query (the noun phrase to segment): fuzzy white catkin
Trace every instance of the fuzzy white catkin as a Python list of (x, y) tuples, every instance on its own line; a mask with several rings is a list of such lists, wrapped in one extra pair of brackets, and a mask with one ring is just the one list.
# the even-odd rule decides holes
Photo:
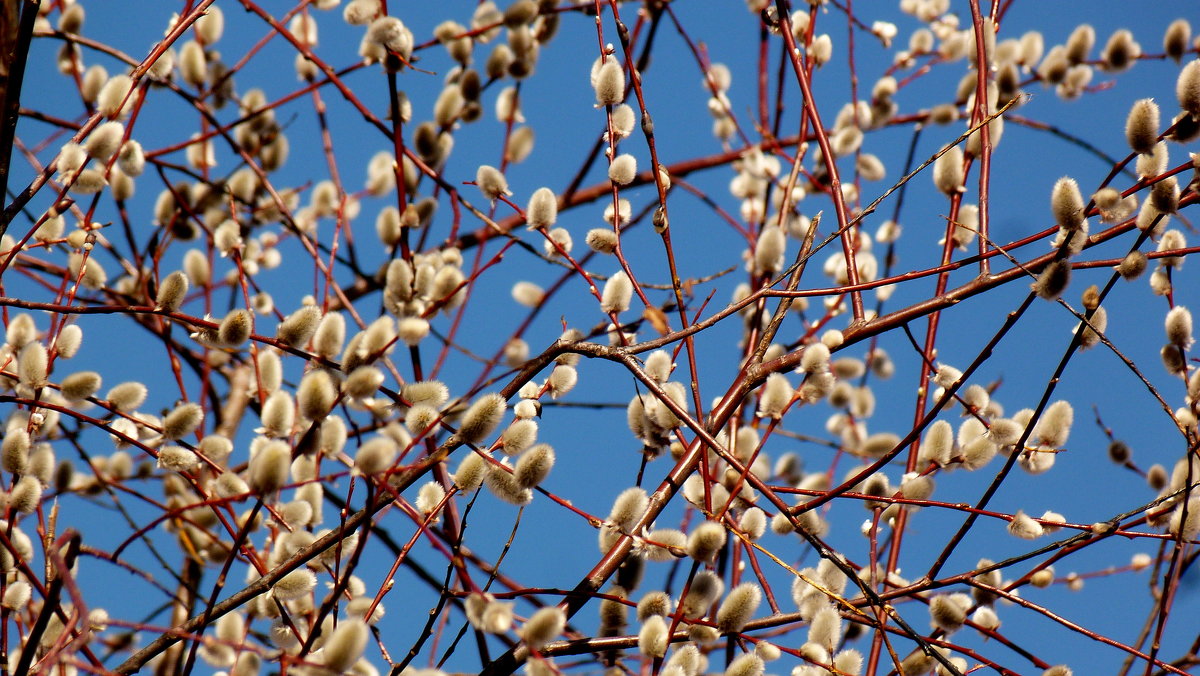
[(779, 373), (772, 373), (768, 377), (763, 388), (758, 415), (765, 418), (779, 419), (790, 402), (794, 394), (794, 389), (785, 376)]
[(369, 631), (366, 624), (361, 619), (354, 618), (342, 620), (326, 640), (322, 649), (323, 665), (332, 672), (339, 673), (349, 670), (362, 655), (369, 638)]
[(756, 583), (747, 582), (738, 585), (731, 590), (719, 609), (717, 615), (717, 629), (723, 633), (736, 633), (741, 631), (753, 616), (762, 598), (762, 592)]
[(1153, 152), (1154, 148), (1158, 141), (1160, 118), (1159, 106), (1152, 99), (1146, 98), (1135, 101), (1127, 117), (1125, 132), (1127, 141), (1134, 152), (1143, 154)]
[(7, 473), (14, 474), (23, 474), (27, 471), (31, 446), (30, 436), (26, 430), (18, 427), (10, 429), (6, 434), (0, 447), (0, 464)]
[(1168, 342), (1183, 349), (1189, 348), (1193, 342), (1193, 322), (1191, 312), (1184, 306), (1176, 306), (1167, 313), (1165, 321), (1165, 329)]
[(321, 369), (309, 371), (300, 380), (300, 387), (296, 388), (296, 402), (299, 406), (301, 415), (310, 420), (318, 420), (324, 418), (329, 412), (337, 398), (337, 389), (328, 371)]
[(113, 75), (104, 85), (97, 96), (97, 109), (100, 114), (109, 117), (127, 112), (131, 106), (134, 98), (131, 94), (126, 100), (132, 86), (132, 80), (128, 75), (122, 74)]
[(374, 395), (385, 379), (383, 372), (376, 367), (367, 365), (358, 367), (351, 372), (343, 384), (343, 388), (347, 395), (355, 399), (367, 399)]
[(16, 482), (11, 491), (8, 498), (9, 506), (18, 513), (29, 514), (36, 511), (42, 495), (43, 487), (38, 478), (32, 475), (26, 475)]
[(637, 487), (632, 487), (623, 491), (615, 499), (609, 515), (608, 520), (624, 530), (630, 529), (644, 513), (648, 505), (648, 497), (644, 489)]
[(480, 191), (489, 199), (494, 200), (502, 196), (507, 196), (513, 194), (508, 188), (507, 180), (504, 175), (497, 169), (489, 165), (481, 165), (478, 169), (476, 175), (476, 184)]
[(444, 498), (446, 494), (444, 489), (441, 484), (436, 481), (429, 481), (419, 489), (416, 504), (418, 511), (425, 515), (432, 514)]
[(253, 321), (249, 311), (242, 309), (235, 309), (226, 315), (218, 326), (217, 337), (220, 343), (229, 347), (237, 347), (246, 342), (252, 332)]
[(529, 448), (536, 440), (538, 428), (537, 422), (531, 419), (523, 418), (515, 421), (502, 433), (500, 442), (501, 444), (498, 450), (510, 456), (517, 455)]
[(487, 460), (472, 452), (468, 452), (463, 458), (453, 476), (454, 484), (463, 492), (472, 492), (481, 486), (488, 472)]
[(1056, 300), (1061, 296), (1070, 282), (1072, 270), (1070, 262), (1064, 259), (1057, 259), (1047, 264), (1039, 274), (1035, 283), (1031, 285), (1031, 289), (1040, 297), (1047, 300)]
[(606, 283), (603, 290), (601, 307), (605, 313), (620, 313), (628, 310), (633, 294), (633, 285), (627, 274), (622, 270), (613, 274)]
[(89, 135), (84, 145), (89, 155), (101, 161), (106, 162), (120, 149), (122, 140), (125, 130), (123, 124), (117, 121), (109, 121), (99, 125)]
[(373, 475), (388, 469), (394, 460), (398, 452), (396, 443), (387, 437), (377, 436), (368, 440), (361, 445), (355, 456), (355, 470), (362, 475)]
[(200, 405), (193, 403), (184, 403), (177, 407), (165, 416), (163, 420), (163, 436), (167, 439), (179, 439), (195, 431), (200, 425), (204, 418), (204, 412)]
[(578, 381), (578, 373), (574, 367), (564, 364), (559, 364), (555, 366), (547, 380), (548, 390), (552, 398), (556, 399), (568, 393), (574, 388)]
[(840, 640), (842, 632), (842, 619), (836, 608), (831, 605), (827, 605), (818, 611), (812, 619), (808, 637), (809, 642), (817, 644), (827, 650), (832, 650)]
[(929, 427), (919, 451), (919, 458), (926, 462), (933, 462), (943, 465), (947, 464), (952, 457), (954, 441), (953, 429), (948, 421), (940, 420), (935, 422)]
[(1051, 209), (1055, 222), (1058, 226), (1067, 230), (1077, 230), (1082, 227), (1084, 223), (1083, 210), (1084, 204), (1078, 184), (1073, 178), (1063, 176), (1057, 180), (1052, 191), (1051, 202)]
[(962, 191), (964, 178), (963, 169), (963, 152), (959, 147), (955, 146), (938, 158), (934, 163), (933, 180), (936, 187), (943, 193), (949, 196)]
[(703, 563), (712, 561), (725, 544), (726, 540), (726, 533), (724, 528), (721, 524), (711, 521), (705, 521), (697, 526), (689, 536), (687, 544), (687, 554), (696, 560)]
[(271, 592), (275, 598), (284, 601), (297, 599), (308, 594), (316, 586), (316, 578), (314, 573), (307, 568), (298, 568), (279, 579), (272, 587)]
[(415, 347), (427, 336), (430, 330), (430, 326), (428, 321), (419, 317), (406, 317), (397, 322), (397, 332), (401, 341), (410, 347)]
[(531, 616), (522, 629), (521, 636), (531, 650), (539, 650), (552, 640), (561, 634), (566, 625), (566, 617), (564, 611), (556, 605), (540, 609)]
[(277, 490), (286, 484), (291, 462), (291, 447), (284, 441), (271, 441), (264, 444), (250, 461), (249, 472), (250, 484), (257, 492), (265, 494)]
[(1054, 447), (1060, 447), (1066, 444), (1073, 421), (1073, 409), (1070, 403), (1064, 400), (1053, 402), (1043, 413), (1035, 429), (1035, 435), (1043, 444)]
[(19, 379), (22, 384), (33, 389), (41, 388), (47, 384), (48, 354), (45, 346), (39, 342), (34, 341), (25, 345), (20, 351), (17, 366)]
[(526, 219), (528, 228), (534, 230), (553, 226), (557, 218), (557, 199), (551, 188), (543, 187), (537, 189), (530, 198), (526, 211)]
[(3, 596), (3, 607), (13, 610), (20, 610), (27, 604), (31, 597), (32, 588), (30, 584), (23, 580), (18, 580), (10, 582)]
[(199, 465), (199, 459), (192, 451), (178, 445), (169, 445), (158, 451), (158, 466), (170, 472), (190, 472)]
[(624, 69), (614, 56), (607, 56), (595, 75), (593, 82), (597, 105), (619, 105), (624, 100), (625, 80)]
[(188, 291), (188, 282), (187, 277), (182, 271), (175, 271), (166, 276), (160, 285), (156, 298), (156, 308), (165, 312), (176, 312), (182, 304)]
[(661, 658), (665, 656), (669, 641), (668, 627), (663, 617), (656, 615), (651, 615), (644, 622), (638, 634), (638, 645), (639, 651), (643, 656), (653, 658)]
[(1018, 511), (1013, 517), (1007, 528), (1008, 532), (1014, 536), (1023, 539), (1032, 540), (1042, 536), (1044, 532), (1043, 526), (1022, 511)]
[(830, 353), (830, 348), (823, 343), (819, 342), (808, 345), (805, 349), (801, 357), (800, 370), (809, 374), (827, 371), (829, 367)]
[(786, 236), (782, 228), (774, 226), (763, 227), (758, 237), (755, 247), (753, 256), (755, 273), (761, 275), (768, 275), (779, 272), (782, 268), (784, 255), (786, 248)]
[(513, 473), (513, 477), (517, 484), (524, 488), (532, 488), (541, 484), (548, 476), (555, 462), (555, 455), (552, 447), (547, 444), (537, 444), (523, 453), (517, 461)]
[(734, 659), (724, 673), (724, 676), (762, 676), (764, 669), (764, 664), (761, 658), (753, 653), (745, 653)]
[(108, 391), (105, 397), (113, 407), (122, 412), (127, 412), (135, 410), (145, 401), (147, 394), (146, 386), (137, 382), (130, 381), (116, 385)]
[(1182, 109), (1194, 117), (1200, 114), (1200, 58), (1191, 61), (1182, 68), (1177, 80), (1176, 90), (1177, 98)]
[(463, 417), (458, 434), (466, 441), (475, 443), (492, 434), (503, 418), (506, 408), (506, 404), (502, 395), (495, 393), (488, 393), (477, 398), (467, 410)]
[(302, 307), (286, 317), (277, 328), (276, 337), (285, 344), (295, 347), (302, 347), (311, 339), (317, 330), (322, 318), (320, 309), (312, 305)]
[(636, 159), (633, 155), (625, 153), (617, 156), (612, 162), (609, 168), (608, 175), (611, 181), (619, 185), (628, 185), (633, 181), (637, 174), (637, 164)]

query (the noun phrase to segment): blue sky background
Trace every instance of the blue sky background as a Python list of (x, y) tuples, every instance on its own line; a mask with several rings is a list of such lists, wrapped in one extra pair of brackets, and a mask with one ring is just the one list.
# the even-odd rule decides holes
[[(998, 511), (1061, 512), (1072, 524), (1104, 520), (1155, 497), (1139, 476), (1107, 462), (1104, 437), (1092, 420), (1093, 403), (1117, 436), (1130, 442), (1138, 466), (1173, 465), (1186, 447), (1163, 412), (1113, 354), (1101, 347), (1075, 357), (1054, 396), (1075, 403), (1076, 419), (1070, 442), (1052, 472), (1034, 477), (1016, 470), (989, 507)], [(536, 74), (522, 85), (523, 112), (538, 137), (532, 156), (506, 173), (518, 205), (543, 184), (561, 192), (603, 127), (603, 112), (595, 110), (587, 72), (598, 51), (592, 19), (565, 12), (558, 37), (543, 48)], [(1050, 226), (1049, 193), (1055, 178), (1069, 173), (1089, 195), (1111, 166), (1048, 134), (1009, 122), (993, 161), (992, 238), (1006, 243)], [(540, 438), (558, 449), (559, 462), (545, 487), (602, 518), (616, 493), (632, 484), (640, 463), (639, 444), (625, 428), (624, 411), (547, 408)], [(1154, 97), (1168, 119), (1174, 114), (1176, 63), (1150, 59), (1117, 76), (1097, 72), (1092, 85), (1112, 85), (1067, 103), (1036, 83), (1025, 88), (1032, 98), (1017, 114), (1066, 129), (1115, 156), (1124, 157), (1123, 121), (1133, 99)], [(712, 134), (700, 72), (671, 24), (665, 20), (644, 83), (662, 162), (668, 164), (721, 151)], [(571, 589), (598, 558), (595, 531), (579, 517), (539, 496), (525, 511), (503, 570), (531, 587)], [(1163, 28), (1175, 17), (1188, 15), (1195, 3), (1067, 2), (1014, 2), (1001, 26), (1000, 39), (1040, 29), (1049, 50), (1083, 20), (1094, 24), (1099, 48), (1116, 28), (1130, 28), (1147, 53), (1160, 53)], [(1071, 336), (1072, 317), (1058, 305), (1038, 301), (971, 382), (1003, 381), (996, 395), (1009, 413), (1034, 405)], [(672, 3), (691, 37), (732, 70), (731, 106), (745, 124), (754, 108), (758, 21), (741, 3), (708, 1)], [(162, 347), (126, 321), (84, 316), (85, 348), (69, 369), (96, 368), (109, 384), (137, 379), (151, 386), (147, 412), (171, 406), (179, 392), (164, 375)], [(1024, 587), (1021, 594), (1098, 633), (1132, 643), (1149, 609), (1146, 572), (1089, 580), (1082, 592)], [(561, 271), (515, 248), (475, 286), (461, 344), (489, 355), (526, 315), (510, 298), (511, 283), (524, 279), (548, 286)], [(1147, 277), (1117, 286), (1108, 301), (1110, 339), (1154, 381), (1172, 407), (1183, 405), (1184, 386), (1166, 376), (1158, 358), (1166, 300), (1149, 294)], [(694, 197), (675, 189), (669, 201), (680, 277), (701, 277), (738, 263), (746, 242)], [(1113, 673), (1124, 655), (1016, 606), (1000, 606), (1001, 632), (1050, 663), (1069, 663), (1080, 673)], [(938, 358), (964, 369), (1028, 291), (1020, 281), (943, 312)], [(140, 60), (181, 3), (131, 0), (89, 3), (84, 36), (100, 39)], [(948, 205), (926, 176), (918, 176), (905, 197), (898, 265), (903, 271), (935, 265)], [(349, 190), (362, 187), (368, 158), (391, 144), (328, 88), (322, 89), (341, 173)], [(309, 97), (302, 97), (276, 111), (291, 142), (291, 159), (274, 177), (277, 185), (309, 185), (328, 177)], [(876, 388), (877, 410), (868, 429), (904, 432), (910, 425), (919, 361), (900, 332), (879, 340), (896, 361), (896, 375)], [(79, 572), (88, 600), (127, 620), (143, 620), (163, 600), (121, 570), (87, 559)], [(454, 152), (442, 174), (453, 184), (473, 180), (479, 163), (499, 164), (502, 138), (492, 110), (499, 85), (485, 90), (483, 120), (456, 131)], [(52, 70), (56, 40), (37, 40), (22, 105), (79, 121), (84, 112), (68, 81)], [(836, 58), (815, 75), (814, 94), (827, 125), (849, 98), (845, 14), (831, 6), (818, 17), (818, 31), (832, 34)], [(437, 596), (402, 570), (380, 626), (392, 651), (409, 646)], [(721, 395), (736, 372), (740, 322), (732, 318), (696, 339), (703, 401)], [(163, 89), (154, 91), (133, 132), (147, 149), (179, 142), (197, 128), (196, 112)], [(528, 335), (535, 353), (557, 337), (563, 324), (588, 328), (603, 320), (578, 278), (543, 307)], [(920, 576), (962, 519), (961, 513), (926, 508), (911, 520), (901, 557), (902, 575)], [(297, 89), (290, 48), (276, 36), (235, 78), (238, 93), (260, 86), (271, 101)], [(1002, 521), (978, 524), (943, 572), (967, 571), (983, 556), (998, 560), (1052, 541), (1025, 542), (1005, 535)], [(511, 531), (516, 510), (484, 494), (471, 513), (466, 545), (493, 561)], [(420, 67), (433, 73), (403, 72), (398, 83), (413, 102), (414, 122), (428, 119), (450, 61), (441, 47), (421, 51)], [(60, 522), (83, 529), (86, 544), (109, 549), (129, 533), (116, 515), (64, 496)], [(257, 278), (286, 314), (312, 289), (311, 268), (289, 242), (284, 265)], [(632, 379), (610, 363), (580, 365), (581, 385), (566, 401), (626, 403), (634, 392)], [(944, 64), (895, 96), (903, 115), (950, 100), (967, 63)], [(1056, 567), (1059, 575), (1125, 565), (1135, 552), (1155, 553), (1154, 541), (1110, 538)], [(473, 2), (393, 2), (388, 4), (423, 43), (446, 17), (468, 23)], [(887, 181), (863, 185), (864, 204), (898, 178), (913, 127), (900, 125), (867, 133), (863, 151), (877, 154), (889, 168)], [(361, 29), (342, 23), (339, 10), (318, 15), (321, 41), (315, 52), (338, 69), (354, 62)], [(235, 2), (221, 0), (227, 31), (217, 47), (226, 63), (235, 61), (269, 29)], [(668, 284), (660, 240), (644, 222), (621, 239), (641, 280)], [(866, 561), (867, 541), (857, 530), (869, 513), (852, 503), (832, 509), (830, 542), (856, 561)], [(1161, 654), (1180, 655), (1193, 640), (1197, 579), (1186, 576)], [(973, 503), (999, 467), (1000, 458), (982, 472), (941, 473), (934, 499)], [(374, 245), (374, 215), (396, 197), (365, 198), (354, 228), (366, 269), (383, 262), (387, 252)], [(855, 32), (860, 95), (867, 95), (891, 58), (869, 34)], [(376, 66), (350, 74), (345, 81), (376, 115), (386, 111), (387, 83)], [(738, 204), (727, 192), (732, 172), (726, 167), (686, 177), (736, 216)], [(581, 254), (586, 230), (602, 225), (602, 204), (589, 204), (559, 215)], [(864, 19), (896, 22), (901, 46), (919, 23), (889, 3), (855, 2)], [(148, 238), (157, 179), (147, 173), (130, 208), (139, 236)], [(1017, 656), (964, 630), (953, 638), (1024, 674), (1035, 671)], [(801, 452), (809, 469), (827, 468), (833, 455), (826, 449), (779, 438), (766, 447), (773, 457), (786, 450)], [(824, 437), (825, 405), (797, 411), (784, 420), (791, 431)], [(440, 376), (458, 396), (476, 378), (475, 364), (455, 354)], [(764, 544), (791, 564), (816, 564), (799, 539), (771, 536)], [(716, 289), (706, 316), (723, 307), (746, 274), (740, 269), (702, 288), (698, 298)], [(922, 160), (963, 131), (959, 124), (925, 129), (915, 155)], [(897, 309), (932, 293), (934, 277), (902, 285), (884, 309)], [(1108, 271), (1078, 271), (1065, 298), (1074, 305), (1087, 284), (1104, 284)], [(761, 558), (786, 613), (793, 610), (786, 573)], [(1083, 253), (1086, 260), (1121, 257), (1133, 240), (1130, 235)], [(39, 300), (52, 298), (9, 272), (5, 293)], [(359, 570), (369, 588), (380, 583), (390, 560), (381, 554)], [(1189, 265), (1177, 279), (1175, 303), (1195, 306)], [(789, 79), (784, 134), (795, 128), (800, 96)], [(394, 512), (381, 522), (400, 541), (410, 536), (412, 524)], [(413, 555), (440, 578), (443, 557), (420, 544)], [(927, 627), (925, 606), (907, 602), (898, 609), (914, 627)], [(450, 209), (443, 198), (433, 225), (432, 242), (448, 233)], [(650, 564), (638, 596), (663, 581), (668, 564)], [(830, 201), (817, 195), (801, 205), (805, 215), (825, 209), (826, 227), (833, 221)], [(446, 664), (455, 671), (478, 669), (472, 645)], [(825, 286), (822, 252), (815, 259), (802, 285)], [(28, 145), (43, 137), (46, 126), (25, 120), (18, 132)], [(649, 167), (645, 144), (637, 133), (621, 147)], [(670, 466), (661, 458), (646, 469), (646, 486), (656, 486)], [(174, 245), (163, 258), (163, 274), (178, 267), (185, 247)], [(22, 189), (32, 174), (17, 157), (11, 188)], [(637, 208), (654, 198), (651, 187), (624, 191)], [(244, 459), (253, 423), (248, 417), (234, 457)], [(1016, 251), (1024, 260), (1049, 250), (1043, 240)], [(589, 606), (575, 620), (586, 632), (595, 626), (595, 609)], [(85, 49), (85, 60), (118, 71), (117, 62)], [(616, 271), (615, 259), (603, 258), (588, 267), (601, 275)], [(219, 172), (238, 166), (227, 148), (218, 148)], [(684, 510), (673, 504), (658, 525), (678, 525)], [(887, 202), (866, 224), (871, 233), (893, 210)], [(1193, 147), (1171, 146), (1171, 167), (1182, 162)], [(116, 215), (107, 197), (96, 215), (102, 223)], [(88, 434), (100, 454), (111, 452), (104, 435)], [(951, 276), (952, 288), (975, 275), (970, 267)], [(264, 8), (281, 16), (292, 4), (265, 1)], [(951, 10), (969, 22), (967, 3), (954, 2)], [(793, 319), (780, 334), (792, 341), (799, 331)], [(446, 636), (455, 634), (464, 618), (453, 613)], [(636, 5), (624, 4), (621, 15), (632, 26)], [(462, 187), (467, 200), (483, 204), (473, 186)], [(843, 455), (834, 474), (839, 477), (854, 463)], [(65, 138), (38, 154), (47, 163)], [(300, 378), (299, 362), (287, 364), (289, 381)], [(613, 25), (606, 13), (605, 41), (616, 41)], [(767, 668), (785, 674), (794, 663), (784, 660)], [(583, 185), (604, 180), (599, 163)], [(378, 312), (377, 296), (362, 303), (363, 312)], [(30, 207), (40, 214), (50, 199), (43, 194)], [(1012, 579), (1029, 568), (1022, 563), (1004, 575)], [(232, 105), (217, 114), (224, 121), (237, 115)], [(319, 235), (328, 242), (332, 225), (324, 221)], [(798, 648), (802, 632), (780, 642)], [(487, 57), (487, 44), (476, 49), (477, 65)], [(867, 347), (859, 344), (845, 354), (862, 357)], [(520, 236), (540, 249), (541, 242), (523, 230)], [(903, 468), (887, 470), (894, 485)], [(925, 323), (910, 327), (920, 340)], [(967, 184), (973, 202), (974, 172)]]

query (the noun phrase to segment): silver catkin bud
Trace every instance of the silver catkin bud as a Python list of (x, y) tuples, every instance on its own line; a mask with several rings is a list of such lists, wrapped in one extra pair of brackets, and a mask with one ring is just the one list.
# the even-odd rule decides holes
[(541, 608), (532, 615), (521, 630), (521, 636), (530, 649), (536, 651), (541, 649), (547, 643), (561, 634), (565, 627), (566, 619), (564, 611), (556, 606)]
[(271, 493), (285, 485), (287, 481), (291, 462), (291, 447), (284, 441), (270, 441), (261, 446), (250, 462), (249, 469), (250, 486), (257, 492), (263, 494)]
[(607, 56), (595, 75), (593, 82), (597, 105), (618, 105), (624, 100), (625, 80), (624, 70), (614, 56)]
[(188, 289), (188, 282), (187, 277), (182, 271), (175, 271), (165, 277), (159, 287), (156, 299), (156, 309), (167, 312), (176, 312), (181, 306), (186, 296)]
[(61, 382), (61, 390), (64, 397), (72, 401), (81, 401), (93, 395), (100, 389), (102, 382), (100, 374), (93, 371), (83, 371), (69, 375)]
[(504, 397), (496, 393), (488, 393), (476, 399), (464, 414), (459, 431), (459, 435), (468, 442), (476, 443), (493, 433), (503, 418), (506, 408)]
[(689, 536), (687, 544), (687, 554), (696, 560), (703, 563), (712, 561), (720, 550), (724, 547), (726, 540), (726, 533), (724, 528), (721, 524), (711, 521), (705, 521), (697, 526)]
[(1177, 80), (1176, 91), (1180, 107), (1194, 117), (1200, 114), (1200, 58), (1190, 62), (1182, 68)]
[(31, 389), (37, 389), (43, 387), (47, 384), (48, 366), (48, 356), (46, 348), (43, 344), (37, 341), (32, 341), (21, 348), (18, 358), (17, 369), (20, 382)]
[(1084, 223), (1083, 209), (1084, 203), (1077, 182), (1069, 177), (1062, 177), (1056, 182), (1052, 191), (1051, 202), (1051, 210), (1056, 224), (1063, 229), (1074, 231), (1082, 227)]
[(526, 210), (526, 221), (530, 229), (550, 228), (557, 220), (557, 199), (550, 188), (543, 187), (537, 189), (531, 197)]
[(762, 598), (762, 591), (756, 583), (746, 582), (734, 587), (719, 608), (717, 615), (717, 628), (723, 633), (736, 633), (741, 631), (753, 616)]
[(279, 325), (276, 332), (276, 337), (285, 344), (295, 347), (302, 347), (314, 336), (322, 319), (320, 309), (314, 306), (304, 306), (294, 312), (284, 319)]
[(518, 459), (513, 472), (513, 477), (517, 484), (524, 488), (532, 488), (541, 484), (548, 476), (555, 462), (555, 455), (552, 447), (547, 444), (537, 444), (523, 453)]
[(1158, 139), (1160, 120), (1159, 109), (1152, 99), (1147, 98), (1138, 100), (1134, 103), (1127, 118), (1125, 130), (1127, 141), (1134, 152), (1145, 154), (1153, 151)]
[(195, 431), (204, 420), (204, 412), (200, 405), (193, 403), (184, 403), (173, 410), (163, 418), (163, 437), (169, 439), (179, 439)]
[(1069, 261), (1062, 259), (1051, 261), (1038, 276), (1037, 280), (1031, 287), (1034, 292), (1043, 299), (1052, 300), (1059, 298), (1069, 284), (1071, 276), (1071, 265)]
[(934, 163), (933, 180), (936, 187), (943, 193), (949, 196), (964, 191), (963, 152), (959, 147), (955, 146), (938, 158)]
[(252, 332), (253, 321), (249, 311), (242, 309), (235, 309), (228, 314), (218, 326), (217, 337), (221, 344), (231, 347), (237, 347), (246, 342)]
[(329, 373), (323, 369), (316, 369), (304, 375), (297, 390), (297, 399), (299, 410), (302, 416), (309, 420), (319, 420), (329, 413), (337, 399), (337, 389)]
[(323, 666), (333, 672), (338, 673), (349, 671), (359, 659), (366, 647), (370, 634), (367, 625), (360, 619), (343, 619), (325, 641), (322, 651)]

